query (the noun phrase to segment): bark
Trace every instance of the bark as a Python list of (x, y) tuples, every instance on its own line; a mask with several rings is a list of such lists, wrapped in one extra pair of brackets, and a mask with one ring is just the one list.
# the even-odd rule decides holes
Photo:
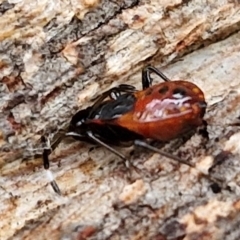
[[(209, 0), (205, 1), (175, 1), (136, 1), (132, 0), (106, 1), (43, 1), (23, 0), (21, 1), (1, 1), (0, 6), (0, 110), (0, 193), (2, 202), (1, 206), (0, 239), (174, 239), (239, 239), (240, 207), (239, 145), (240, 57), (240, 6), (238, 1)], [(204, 91), (208, 106), (206, 118), (210, 139), (206, 144), (197, 133), (177, 149), (178, 141), (165, 145), (164, 149), (180, 155), (195, 164), (197, 168), (189, 168), (164, 157), (145, 151), (136, 151), (130, 158), (132, 163), (141, 170), (141, 174), (132, 173), (132, 182), (127, 181), (126, 170), (118, 158), (103, 148), (94, 148), (86, 143), (63, 141), (51, 155), (51, 169), (64, 195), (58, 196), (49, 185), (44, 173), (40, 156), (42, 149), (40, 139), (43, 134), (53, 140), (60, 129), (64, 128), (77, 110), (92, 105), (96, 96), (112, 86), (125, 82), (141, 89), (141, 68), (149, 64), (159, 67), (170, 79), (186, 79), (195, 83)], [(222, 179), (220, 192), (208, 176)], [(132, 149), (118, 149), (127, 156)]]

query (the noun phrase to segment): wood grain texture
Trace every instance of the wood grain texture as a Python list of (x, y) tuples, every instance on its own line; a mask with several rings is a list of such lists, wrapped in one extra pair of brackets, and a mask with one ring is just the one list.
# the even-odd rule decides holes
[[(240, 51), (240, 7), (238, 1), (182, 1), (178, 0), (166, 1), (136, 1), (132, 0), (112, 1), (87, 0), (83, 1), (43, 1), (23, 0), (21, 1), (0, 1), (0, 162), (0, 189), (1, 203), (0, 239), (91, 239), (190, 239), (239, 239), (240, 177), (239, 149)], [(51, 168), (63, 193), (61, 197), (57, 196), (48, 184), (42, 166), (40, 155), (43, 150), (39, 140), (41, 135), (46, 134), (52, 140), (59, 130), (65, 127), (71, 117), (79, 108), (83, 108), (93, 103), (92, 99), (108, 88), (123, 82), (131, 84), (141, 89), (141, 68), (149, 63), (161, 68), (166, 75), (173, 79), (186, 79), (195, 83), (204, 91), (209, 106), (205, 118), (209, 124), (210, 141), (206, 143), (196, 134), (178, 149), (176, 141), (165, 146), (164, 150), (173, 152), (196, 164), (196, 170), (183, 166), (161, 156), (137, 149), (131, 159), (132, 163), (142, 171), (140, 175), (132, 172), (132, 182), (127, 181), (125, 168), (117, 157), (102, 148), (92, 148), (88, 144), (64, 141), (51, 155)], [(224, 189), (216, 195), (210, 188), (212, 182), (200, 173), (207, 173), (211, 165), (211, 177), (221, 177), (231, 190)], [(132, 149), (118, 149), (127, 155)], [(234, 122), (239, 126), (229, 126)]]

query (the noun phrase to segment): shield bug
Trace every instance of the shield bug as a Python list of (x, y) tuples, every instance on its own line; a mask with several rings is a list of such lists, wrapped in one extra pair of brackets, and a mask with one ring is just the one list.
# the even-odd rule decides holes
[[(124, 155), (114, 149), (113, 145), (121, 145), (129, 143), (144, 147), (170, 158), (193, 167), (190, 163), (156, 148), (152, 146), (145, 141), (147, 139), (157, 140), (163, 142), (169, 141), (182, 136), (190, 131), (194, 130), (198, 127), (205, 124), (203, 119), (207, 105), (205, 101), (204, 94), (198, 86), (188, 81), (178, 80), (172, 81), (156, 68), (151, 66), (148, 66), (142, 70), (142, 90), (138, 91), (132, 85), (123, 84), (113, 88), (103, 93), (92, 106), (77, 112), (71, 119), (68, 130), (64, 136), (72, 137), (77, 140), (97, 144), (106, 148), (121, 158), (127, 160)], [(43, 153), (43, 161), (45, 170), (49, 170), (49, 161), (48, 157), (51, 151), (47, 147)], [(152, 85), (151, 73), (154, 73), (165, 81), (155, 85)], [(51, 184), (56, 192), (60, 194), (60, 191), (51, 174), (50, 176)], [(53, 150), (57, 144), (51, 147)], [(42, 141), (47, 141), (44, 137)]]

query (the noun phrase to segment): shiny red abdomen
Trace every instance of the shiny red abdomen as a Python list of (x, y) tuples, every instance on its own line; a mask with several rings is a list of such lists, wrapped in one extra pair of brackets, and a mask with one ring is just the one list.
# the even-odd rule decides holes
[(194, 129), (203, 124), (203, 118), (206, 108), (206, 104), (203, 92), (195, 84), (185, 81), (174, 81), (172, 82), (166, 82), (155, 85), (147, 89), (134, 93), (136, 100), (133, 110), (122, 115), (121, 117), (114, 119), (112, 123), (118, 125), (145, 137), (161, 141), (168, 141), (181, 136), (189, 131)]

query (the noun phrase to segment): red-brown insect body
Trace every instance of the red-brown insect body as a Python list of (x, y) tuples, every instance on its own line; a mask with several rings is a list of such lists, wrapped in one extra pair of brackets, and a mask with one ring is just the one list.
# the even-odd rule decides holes
[(128, 106), (130, 110), (129, 111), (110, 119), (94, 119), (89, 121), (101, 125), (113, 125), (121, 127), (144, 137), (145, 138), (149, 138), (161, 141), (168, 141), (181, 136), (183, 134), (203, 124), (203, 118), (205, 111), (206, 105), (203, 92), (194, 84), (186, 81), (174, 81), (170, 82), (166, 82), (155, 85), (144, 90), (133, 93), (135, 100), (132, 107)]
[[(110, 145), (122, 145), (126, 146), (128, 143), (143, 147), (190, 166), (193, 166), (186, 161), (153, 147), (144, 140), (149, 139), (158, 140), (162, 142), (168, 141), (180, 137), (184, 134), (195, 129), (203, 124), (206, 128), (206, 124), (203, 118), (206, 108), (206, 104), (203, 92), (195, 84), (185, 81), (171, 81), (160, 71), (153, 67), (149, 66), (142, 70), (142, 84), (143, 90), (137, 91), (133, 86), (124, 84), (118, 86), (110, 89), (103, 93), (93, 105), (85, 109), (78, 111), (71, 119), (68, 130), (65, 134), (66, 137), (72, 137), (79, 141), (83, 141), (101, 145), (126, 161), (126, 157), (112, 147)], [(45, 170), (49, 170), (49, 161), (48, 156), (50, 152), (49, 148), (43, 151), (43, 162)], [(165, 81), (152, 86), (151, 72), (154, 72)], [(56, 192), (60, 194), (60, 190), (58, 187), (51, 174), (49, 174), (52, 186)]]

